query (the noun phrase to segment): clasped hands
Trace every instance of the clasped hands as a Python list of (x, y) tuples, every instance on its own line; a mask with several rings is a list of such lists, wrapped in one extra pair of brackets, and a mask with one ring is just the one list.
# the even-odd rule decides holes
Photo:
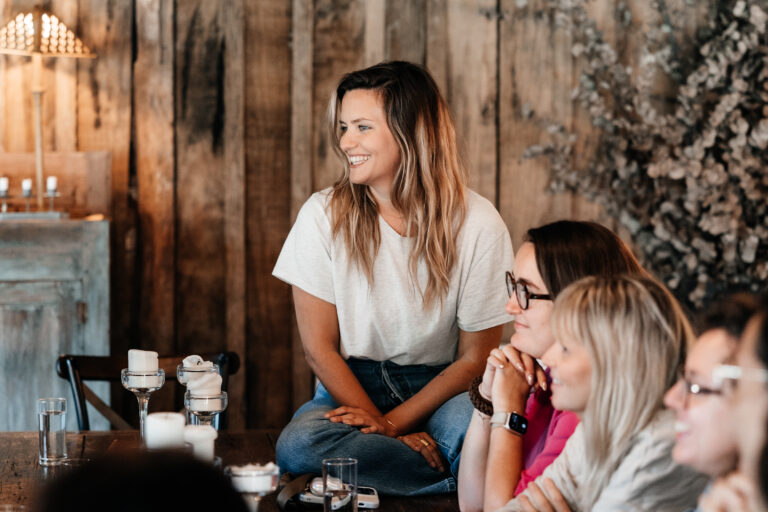
[(533, 357), (514, 348), (511, 343), (492, 350), (488, 356), (485, 370), (479, 390), (482, 396), (492, 402), (495, 411), (520, 412), (524, 409), (526, 397), (531, 390), (536, 387), (547, 390), (547, 378), (544, 370)]
[(432, 468), (436, 469), (442, 473), (446, 468), (444, 459), (437, 444), (431, 436), (425, 432), (416, 432), (400, 435), (396, 426), (383, 415), (375, 415), (364, 409), (350, 406), (342, 406), (328, 412), (324, 416), (334, 423), (341, 423), (359, 428), (363, 434), (377, 433), (398, 439), (415, 451), (421, 454)]

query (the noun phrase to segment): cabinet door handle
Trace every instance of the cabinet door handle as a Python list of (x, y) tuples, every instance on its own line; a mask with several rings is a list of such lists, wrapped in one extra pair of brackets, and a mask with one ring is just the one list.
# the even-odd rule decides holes
[(77, 301), (77, 316), (80, 323), (83, 324), (87, 323), (88, 315), (88, 306), (86, 302), (82, 301)]

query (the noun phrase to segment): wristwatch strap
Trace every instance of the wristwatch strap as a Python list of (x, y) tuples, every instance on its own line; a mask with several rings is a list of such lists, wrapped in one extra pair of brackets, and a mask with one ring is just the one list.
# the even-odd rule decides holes
[(497, 412), (494, 412), (490, 421), (491, 428), (499, 427), (503, 427), (512, 432), (521, 436), (526, 433), (528, 425), (527, 419), (523, 416), (514, 412), (508, 412), (501, 411)]

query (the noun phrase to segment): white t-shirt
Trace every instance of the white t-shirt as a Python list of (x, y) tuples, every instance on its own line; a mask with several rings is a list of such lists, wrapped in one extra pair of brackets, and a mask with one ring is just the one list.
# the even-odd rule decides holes
[[(401, 236), (379, 216), (381, 242), (374, 264), (374, 286), (370, 287), (364, 273), (349, 260), (342, 237), (332, 238), (329, 201), (330, 188), (311, 195), (303, 206), (287, 238), (273, 271), (274, 276), (336, 306), (340, 331), (340, 351), (343, 358), (354, 357), (382, 361), (388, 360), (401, 365), (450, 363), (456, 359), (459, 329), (470, 332), (478, 331), (506, 323), (513, 318), (503, 310), (507, 299), (504, 272), (512, 267), (514, 257), (510, 237), (503, 220), (490, 202), (472, 191), (467, 192), (467, 215), (457, 241), (458, 250), (457, 259), (442, 307), (437, 302), (428, 309), (424, 309), (421, 295), (412, 282), (408, 262), (412, 240)], [(423, 291), (427, 283), (426, 265), (420, 261), (418, 269), (418, 281)]]

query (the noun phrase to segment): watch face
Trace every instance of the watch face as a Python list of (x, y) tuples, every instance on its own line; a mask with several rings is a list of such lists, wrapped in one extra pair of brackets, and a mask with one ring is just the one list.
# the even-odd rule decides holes
[(511, 414), (508, 421), (508, 428), (517, 432), (521, 434), (525, 434), (527, 430), (528, 425), (527, 421), (525, 417), (517, 414)]

